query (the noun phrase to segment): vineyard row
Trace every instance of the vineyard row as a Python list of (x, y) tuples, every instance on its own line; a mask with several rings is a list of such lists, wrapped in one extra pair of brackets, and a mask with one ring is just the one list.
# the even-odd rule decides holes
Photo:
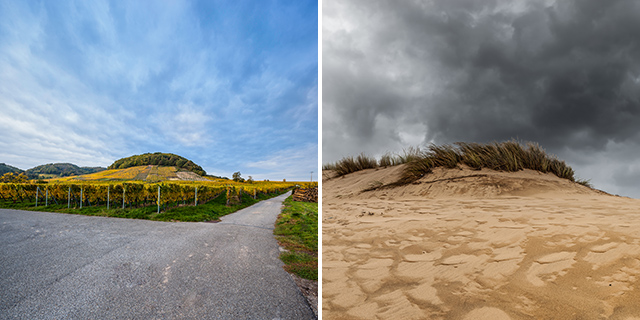
[(187, 185), (172, 183), (144, 184), (132, 183), (108, 184), (22, 184), (0, 183), (0, 199), (4, 201), (21, 202), (35, 202), (35, 206), (50, 205), (50, 204), (65, 205), (70, 208), (81, 208), (85, 206), (100, 206), (129, 208), (156, 205), (164, 210), (180, 205), (194, 205), (207, 202), (219, 196), (224, 193), (227, 200), (227, 205), (239, 203), (243, 192), (255, 198), (262, 193), (278, 192), (287, 188), (269, 187), (261, 186), (257, 187), (231, 186), (218, 185), (214, 186), (206, 185)]

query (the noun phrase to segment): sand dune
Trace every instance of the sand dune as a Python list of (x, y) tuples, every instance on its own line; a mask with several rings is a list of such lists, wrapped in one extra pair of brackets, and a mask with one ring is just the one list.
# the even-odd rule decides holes
[(640, 319), (640, 200), (612, 196), (550, 175), (528, 170), (512, 173), (488, 171), (438, 169), (413, 184), (400, 187), (384, 187), (397, 179), (402, 166), (383, 169), (371, 169), (332, 179), (332, 172), (323, 172), (323, 319)]

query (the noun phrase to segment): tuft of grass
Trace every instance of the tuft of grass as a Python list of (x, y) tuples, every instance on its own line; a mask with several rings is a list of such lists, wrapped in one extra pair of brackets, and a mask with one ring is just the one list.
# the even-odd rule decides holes
[(579, 179), (575, 181), (577, 183), (587, 187), (593, 189), (593, 185), (591, 184), (591, 180), (589, 179)]
[(424, 154), (419, 147), (410, 147), (407, 149), (403, 149), (403, 151), (401, 154), (397, 154), (396, 156), (394, 165), (398, 165), (408, 163), (418, 159), (422, 158)]
[(275, 225), (274, 234), (280, 245), (288, 251), (280, 254), (280, 258), (285, 264), (285, 270), (295, 274), (302, 278), (313, 280), (318, 280), (318, 203), (293, 201), (292, 197), (288, 197), (284, 202), (284, 206), (282, 212), (278, 218)]
[(389, 153), (387, 153), (382, 156), (381, 157), (379, 161), (378, 160), (379, 167), (387, 167), (397, 165), (396, 161), (397, 161), (396, 157), (393, 155)]
[(415, 181), (419, 179), (425, 175), (431, 173), (435, 165), (432, 158), (425, 156), (425, 157), (411, 161), (407, 165), (401, 174), (401, 177), (398, 182), (400, 184), (407, 184)]
[(368, 156), (362, 153), (356, 157), (348, 156), (336, 162), (323, 165), (323, 170), (332, 170), (336, 172), (337, 176), (342, 176), (354, 172), (366, 169), (394, 166), (410, 162), (422, 158), (423, 152), (418, 148), (411, 147), (407, 149), (404, 149), (402, 153), (396, 154), (387, 153), (381, 156), (380, 160), (377, 160), (373, 157)]
[(460, 162), (461, 156), (454, 147), (449, 145), (445, 145), (439, 146), (433, 144), (429, 146), (429, 152), (424, 156), (431, 159), (433, 166), (437, 167), (456, 168)]
[(378, 163), (376, 159), (362, 153), (355, 158), (350, 156), (344, 158), (333, 164), (326, 165), (322, 168), (328, 169), (335, 170), (338, 176), (342, 176), (350, 173), (366, 169), (374, 168), (378, 168)]
[(421, 158), (423, 156), (423, 152), (419, 148), (415, 147), (411, 147), (407, 149), (403, 149), (402, 153), (396, 154), (395, 155), (388, 153), (382, 156), (379, 162), (379, 166), (382, 167), (394, 166), (407, 163)]
[(323, 165), (322, 170), (335, 170), (336, 168), (336, 163), (328, 163)]

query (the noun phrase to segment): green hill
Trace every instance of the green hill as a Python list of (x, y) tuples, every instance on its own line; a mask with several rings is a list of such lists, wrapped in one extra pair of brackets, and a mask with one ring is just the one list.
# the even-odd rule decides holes
[(205, 176), (206, 174), (202, 167), (183, 157), (174, 154), (157, 152), (155, 153), (147, 153), (140, 155), (135, 155), (117, 160), (107, 168), (110, 169), (123, 169), (138, 166), (154, 165), (161, 166), (171, 166), (187, 170), (195, 173), (201, 176)]
[(69, 163), (52, 163), (34, 167), (25, 171), (25, 172), (30, 179), (45, 178), (62, 177), (80, 175), (93, 173), (102, 171), (107, 169), (102, 167), (80, 167), (76, 165)]
[(24, 170), (8, 165), (4, 163), (0, 163), (0, 176), (5, 174), (6, 173), (20, 173), (24, 172)]

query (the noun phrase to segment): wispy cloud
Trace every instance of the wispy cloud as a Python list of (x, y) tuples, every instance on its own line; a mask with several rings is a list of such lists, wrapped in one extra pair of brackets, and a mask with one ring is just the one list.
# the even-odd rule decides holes
[(157, 131), (162, 133), (170, 140), (189, 147), (194, 146), (205, 146), (213, 144), (215, 140), (208, 129), (212, 117), (197, 106), (180, 104), (172, 112), (159, 114), (154, 120), (157, 126)]
[(234, 170), (241, 170), (244, 163), (254, 162), (265, 154), (306, 146), (317, 141), (317, 102), (307, 93), (317, 91), (317, 3), (313, 1), (300, 2), (218, 3), (193, 1), (123, 2), (98, 0), (89, 2), (0, 2), (0, 126), (0, 160), (24, 169), (46, 162), (75, 162), (80, 165), (108, 165), (118, 158), (138, 153), (158, 151), (178, 153), (207, 168), (230, 175)]
[[(317, 153), (318, 145), (311, 143), (301, 148), (282, 150), (264, 156), (262, 160), (246, 163), (248, 174), (259, 180), (273, 176), (278, 179), (283, 179), (292, 180), (296, 179), (304, 181), (310, 179), (313, 172), (314, 181), (317, 181)], [(303, 177), (306, 175), (308, 179), (301, 179), (298, 177)]]

